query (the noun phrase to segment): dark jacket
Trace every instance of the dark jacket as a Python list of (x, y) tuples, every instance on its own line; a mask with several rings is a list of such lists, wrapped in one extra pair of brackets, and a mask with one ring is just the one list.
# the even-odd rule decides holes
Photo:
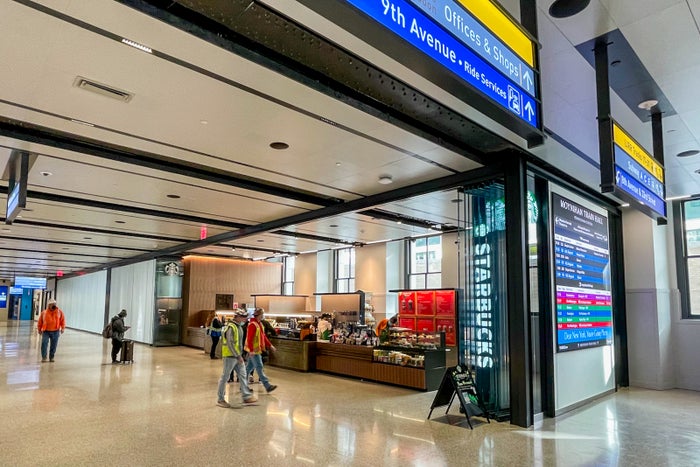
[(124, 334), (128, 329), (124, 323), (123, 318), (117, 315), (111, 319), (112, 329), (112, 338), (122, 342), (124, 338)]

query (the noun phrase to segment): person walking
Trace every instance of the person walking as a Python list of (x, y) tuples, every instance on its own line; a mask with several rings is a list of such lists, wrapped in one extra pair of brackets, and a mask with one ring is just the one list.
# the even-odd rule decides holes
[(65, 331), (65, 316), (62, 310), (58, 308), (56, 300), (50, 299), (47, 305), (47, 309), (41, 312), (37, 325), (38, 334), (42, 336), (41, 351), (42, 362), (47, 362), (47, 349), (50, 343), (48, 354), (50, 362), (54, 362), (54, 359), (60, 335)]
[(111, 318), (112, 330), (112, 344), (111, 359), (113, 364), (118, 363), (117, 356), (122, 347), (122, 345), (124, 338), (124, 333), (131, 327), (124, 324), (124, 319), (127, 315), (127, 310), (122, 309), (119, 314)]
[(207, 321), (205, 325), (207, 329), (207, 333), (210, 335), (212, 343), (211, 342), (210, 359), (217, 359), (216, 353), (216, 349), (221, 335), (222, 324), (217, 315), (215, 311), (212, 310), (209, 314)]
[[(226, 401), (225, 394), (226, 388), (226, 384), (233, 370), (236, 372), (239, 382), (242, 399), (245, 404), (252, 404), (258, 400), (253, 394), (248, 385), (246, 373), (245, 360), (243, 356), (244, 340), (244, 333), (243, 326), (247, 319), (247, 311), (239, 309), (234, 314), (233, 322), (226, 323), (222, 329), (222, 334), (221, 338), (222, 346), (223, 371), (218, 384), (218, 396), (217, 405), (224, 408), (238, 408), (243, 407), (239, 404), (232, 404)], [(229, 394), (229, 401), (232, 399)]]
[(261, 308), (256, 308), (253, 315), (253, 319), (249, 322), (246, 339), (245, 351), (249, 352), (247, 367), (249, 375), (253, 370), (258, 374), (258, 378), (265, 388), (267, 393), (274, 391), (278, 387), (270, 383), (264, 372), (262, 357), (263, 352), (268, 350), (276, 351), (276, 349), (271, 343), (265, 334), (263, 325), (261, 323), (265, 311)]

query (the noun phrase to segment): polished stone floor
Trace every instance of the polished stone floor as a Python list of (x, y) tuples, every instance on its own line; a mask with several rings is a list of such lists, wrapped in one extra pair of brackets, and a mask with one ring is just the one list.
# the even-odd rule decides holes
[[(524, 429), (504, 423), (478, 423), (474, 430), (456, 424), (464, 419), (454, 407), (446, 418), (443, 409), (434, 411), (432, 420), (426, 420), (434, 394), (314, 373), (307, 374), (268, 367), (268, 377), (280, 388), (267, 395), (259, 383), (252, 385), (260, 398), (258, 405), (235, 410), (216, 407), (216, 388), (222, 365), (221, 360), (211, 360), (199, 350), (185, 347), (157, 348), (136, 344), (134, 365), (109, 365), (109, 342), (97, 335), (69, 330), (61, 337), (55, 363), (40, 363), (39, 340), (28, 324), (0, 324), (0, 466), (80, 466), (84, 465), (165, 466), (233, 465), (250, 466), (556, 466), (700, 466), (700, 393), (677, 390), (659, 392), (636, 389), (623, 390), (555, 420), (545, 420), (537, 429)], [(233, 400), (241, 399), (232, 383)]]

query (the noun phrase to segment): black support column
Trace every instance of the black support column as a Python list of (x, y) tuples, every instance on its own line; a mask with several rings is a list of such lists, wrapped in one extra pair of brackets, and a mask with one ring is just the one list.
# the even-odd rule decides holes
[(506, 165), (505, 178), (506, 241), (507, 251), (507, 273), (508, 325), (510, 370), (510, 401), (511, 423), (527, 428), (533, 424), (532, 405), (532, 386), (528, 274), (528, 263), (526, 177), (526, 166), (522, 159), (514, 155), (513, 159)]

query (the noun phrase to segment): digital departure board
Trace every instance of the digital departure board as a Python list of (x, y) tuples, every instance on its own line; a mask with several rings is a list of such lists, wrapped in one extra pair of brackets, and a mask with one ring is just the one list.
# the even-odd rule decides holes
[(610, 269), (610, 258), (607, 216), (554, 193), (552, 200), (557, 330), (557, 351), (563, 352), (607, 345), (611, 345), (613, 341), (613, 332)]

